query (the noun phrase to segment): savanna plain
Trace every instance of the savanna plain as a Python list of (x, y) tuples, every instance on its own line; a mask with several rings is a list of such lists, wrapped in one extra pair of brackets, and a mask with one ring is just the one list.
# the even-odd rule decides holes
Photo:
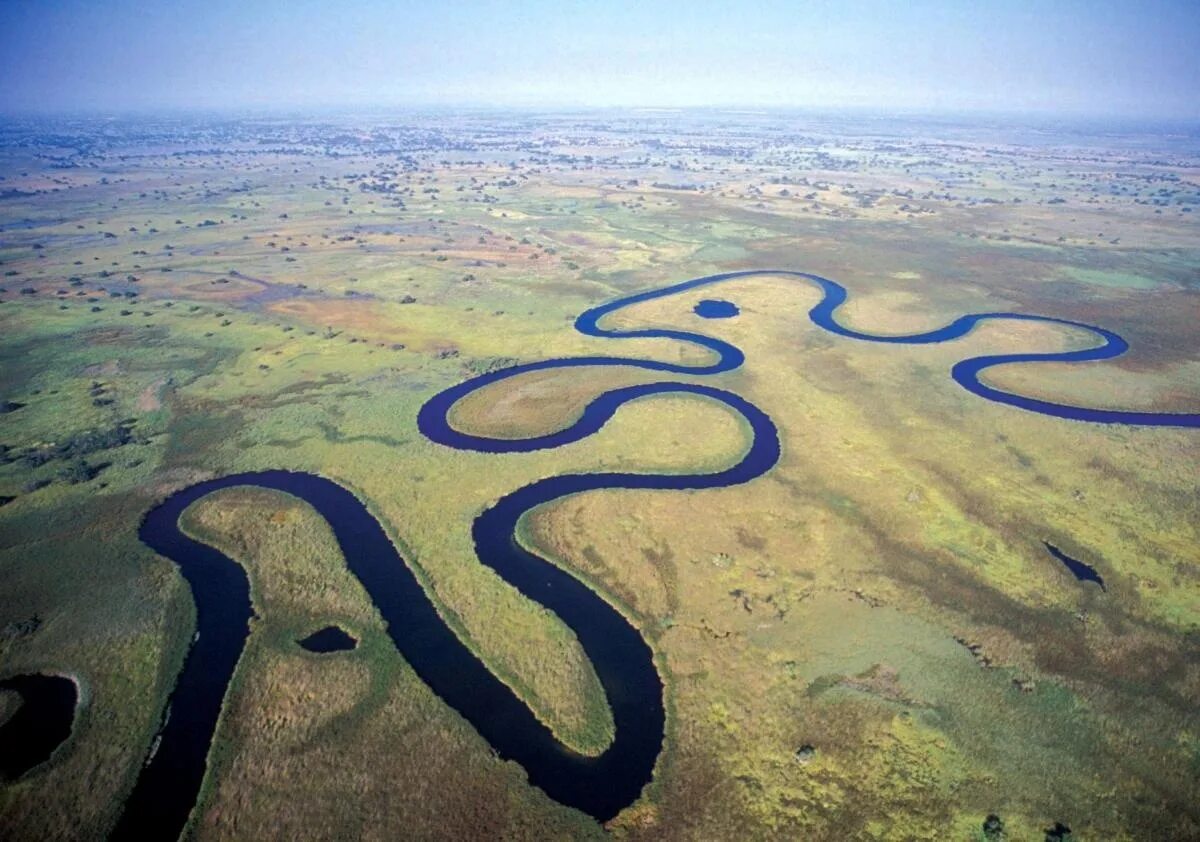
[[(104, 839), (149, 752), (194, 631), (195, 607), (176, 566), (138, 541), (143, 514), (171, 492), (213, 476), (272, 468), (318, 473), (350, 489), (372, 510), (458, 637), (573, 751), (599, 755), (613, 738), (613, 719), (593, 668), (569, 628), (476, 560), (470, 524), (494, 500), (539, 478), (574, 472), (704, 473), (738, 462), (752, 432), (739, 416), (700, 395), (656, 395), (627, 404), (597, 434), (552, 450), (499, 454), (450, 450), (420, 435), (416, 412), (433, 394), (479, 373), (549, 358), (612, 354), (701, 365), (708, 352), (667, 338), (589, 338), (572, 327), (580, 311), (622, 296), (713, 273), (759, 268), (813, 272), (848, 288), (839, 320), (866, 333), (929, 331), (971, 312), (1027, 312), (1102, 326), (1129, 340), (1130, 352), (1109, 362), (1011, 364), (984, 373), (988, 385), (1062, 404), (1153, 412), (1200, 413), (1200, 134), (1176, 127), (998, 122), (815, 114), (645, 111), (554, 114), (370, 114), (262, 119), (203, 117), (4, 121), (0, 134), (0, 677), (37, 672), (71, 677), (80, 690), (72, 734), (44, 764), (0, 785), (0, 838)], [(181, 527), (244, 565), (255, 605), (248, 644), (227, 692), (187, 837), (199, 840), (280, 838), (1182, 840), (1200, 835), (1200, 429), (1072, 422), (986, 401), (955, 384), (949, 369), (966, 356), (1085, 349), (1096, 337), (1067, 325), (993, 320), (954, 342), (908, 346), (857, 341), (825, 332), (807, 318), (821, 290), (797, 277), (764, 274), (635, 304), (607, 318), (606, 327), (683, 329), (724, 339), (746, 352), (741, 368), (704, 378), (615, 366), (537, 371), (489, 384), (453, 407), (451, 425), (477, 435), (516, 439), (566, 428), (605, 390), (669, 379), (721, 387), (758, 405), (778, 426), (783, 456), (768, 474), (741, 486), (693, 491), (601, 490), (564, 498), (527, 514), (517, 538), (587, 583), (643, 633), (663, 682), (667, 730), (652, 780), (639, 799), (604, 826), (539, 791), (420, 680), (396, 650), (323, 519), (299, 499), (263, 489), (228, 488), (192, 505)], [(333, 624), (359, 641), (351, 651), (312, 653), (297, 642)], [(711, 297), (737, 304), (735, 318), (701, 319), (693, 307)], [(1080, 579), (1046, 544), (1093, 570)], [(0, 722), (22, 702), (0, 691)]]

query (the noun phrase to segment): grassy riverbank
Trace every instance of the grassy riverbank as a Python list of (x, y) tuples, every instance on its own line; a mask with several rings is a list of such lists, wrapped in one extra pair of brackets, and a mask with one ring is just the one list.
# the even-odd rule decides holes
[[(998, 386), (1062, 402), (1165, 411), (1200, 411), (1196, 221), (1200, 164), (1184, 140), (1058, 137), (1020, 145), (981, 128), (936, 141), (902, 126), (823, 124), (689, 122), (692, 134), (647, 117), (600, 124), (542, 117), (478, 144), (496, 125), (431, 124), (460, 147), (318, 127), (211, 126), (202, 149), (184, 131), (116, 134), (84, 156), (47, 130), (0, 148), (0, 171), (11, 194), (0, 210), (0, 657), (2, 674), (46, 670), (76, 676), (84, 693), (76, 732), (51, 763), (0, 789), (0, 824), (11, 839), (104, 838), (147, 750), (193, 628), (191, 602), (174, 566), (136, 541), (140, 516), (168, 492), (209, 476), (272, 468), (314, 471), (351, 488), (381, 521), (455, 630), (568, 745), (594, 753), (610, 739), (611, 717), (574, 635), (476, 562), (470, 521), (497, 498), (537, 478), (577, 471), (699, 472), (732, 464), (747, 445), (742, 423), (700, 398), (658, 397), (629, 404), (596, 436), (555, 450), (502, 456), (451, 451), (424, 440), (414, 422), (424, 400), (464, 378), (515, 362), (592, 353), (699, 362), (702, 352), (670, 341), (587, 339), (570, 327), (578, 312), (619, 295), (717, 271), (772, 267), (808, 270), (843, 282), (851, 297), (840, 318), (867, 331), (925, 331), (970, 311), (1028, 311), (1106, 326), (1131, 341), (1129, 355), (1106, 364), (1013, 366), (986, 373)], [(618, 839), (981, 838), (984, 817), (999, 814), (1011, 838), (1034, 838), (1060, 820), (1083, 838), (1186, 838), (1200, 833), (1196, 771), (1200, 758), (1200, 560), (1195, 478), (1200, 471), (1196, 431), (1096, 426), (1039, 417), (977, 399), (950, 381), (949, 367), (968, 355), (1075, 348), (1088, 337), (1044, 324), (992, 323), (957, 343), (897, 348), (833, 337), (806, 319), (818, 291), (797, 280), (763, 276), (637, 305), (610, 318), (614, 325), (702, 330), (745, 350), (743, 369), (700, 381), (747, 397), (779, 426), (784, 455), (774, 471), (747, 486), (700, 492), (599, 491), (542, 507), (522, 523), (521, 540), (598, 586), (648, 637), (667, 686), (668, 739), (651, 787), (608, 828)], [(536, 790), (426, 688), (393, 649), (319, 518), (291, 498), (239, 489), (199, 503), (187, 525), (229, 551), (252, 575), (257, 619), (224, 712), (192, 834), (197, 840), (339, 834), (374, 838), (587, 838), (602, 830)], [(512, 438), (558, 430), (603, 390), (665, 377), (610, 367), (533, 373), (492, 385), (455, 407), (451, 423), (467, 432)], [(361, 637), (358, 650), (324, 657), (302, 651), (294, 640), (332, 622)], [(1109, 589), (1076, 581), (1041, 543), (1046, 540), (1098, 569)], [(739, 317), (704, 321), (691, 308), (704, 296), (736, 302)]]

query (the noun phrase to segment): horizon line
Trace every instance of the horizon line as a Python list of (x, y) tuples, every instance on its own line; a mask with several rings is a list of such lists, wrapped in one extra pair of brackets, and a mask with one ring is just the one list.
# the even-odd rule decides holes
[(58, 108), (0, 107), (0, 120), (29, 119), (109, 119), (126, 117), (227, 115), (243, 117), (339, 115), (346, 116), (387, 111), (418, 113), (438, 112), (547, 114), (556, 113), (738, 113), (763, 116), (790, 114), (832, 115), (853, 114), (861, 116), (892, 117), (1027, 119), (1123, 123), (1163, 123), (1200, 126), (1200, 114), (1128, 113), (1102, 112), (1087, 109), (1011, 108), (990, 108), (985, 106), (887, 105), (869, 103), (807, 104), (735, 102), (703, 104), (657, 104), (585, 103), (576, 101), (501, 103), (466, 100), (432, 100), (382, 101), (375, 102), (340, 103), (204, 104), (146, 104), (122, 106), (85, 106)]

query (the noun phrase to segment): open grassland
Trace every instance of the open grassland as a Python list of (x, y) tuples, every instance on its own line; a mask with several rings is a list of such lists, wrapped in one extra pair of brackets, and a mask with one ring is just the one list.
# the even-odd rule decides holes
[[(886, 140), (841, 126), (703, 123), (687, 134), (649, 119), (637, 123), (531, 120), (508, 142), (471, 123), (344, 133), (338, 126), (272, 124), (96, 133), (5, 127), (0, 171), (0, 674), (45, 670), (76, 676), (83, 698), (75, 732), (50, 763), (0, 790), (0, 824), (13, 839), (102, 838), (133, 783), (192, 633), (192, 604), (174, 566), (137, 542), (140, 516), (166, 493), (208, 476), (275, 467), (318, 472), (352, 489), (381, 520), (453, 628), (568, 746), (595, 754), (611, 739), (611, 716), (574, 635), (475, 561), (469, 523), (489, 502), (534, 479), (570, 471), (715, 471), (739, 459), (749, 431), (725, 410), (697, 398), (658, 397), (629, 404), (597, 436), (553, 451), (500, 456), (446, 450), (420, 436), (415, 413), (431, 395), (474, 374), (546, 357), (600, 354), (702, 363), (704, 352), (669, 340), (592, 340), (570, 328), (578, 312), (620, 294), (722, 270), (777, 267), (809, 270), (844, 282), (852, 296), (840, 318), (863, 331), (902, 333), (935, 328), (968, 311), (1016, 310), (1102, 324), (1131, 340), (1130, 354), (1109, 364), (1012, 366), (987, 372), (988, 382), (1049, 399), (1095, 406), (1194, 412), (1200, 409), (1198, 150), (1163, 140), (1152, 152), (1116, 139), (998, 139), (965, 131), (937, 142), (899, 126)], [(983, 817), (999, 813), (1011, 839), (1031, 839), (1060, 820), (1086, 840), (1200, 836), (1200, 508), (1200, 443), (1194, 431), (1092, 426), (1031, 415), (976, 399), (949, 380), (950, 365), (968, 355), (1081, 348), (1086, 335), (1045, 325), (993, 322), (957, 343), (900, 348), (836, 338), (807, 321), (817, 290), (795, 279), (762, 276), (630, 307), (607, 324), (697, 329), (741, 346), (744, 368), (704, 380), (760, 405), (779, 426), (784, 458), (770, 474), (744, 487), (689, 493), (599, 491), (547, 505), (522, 522), (520, 539), (582, 577), (634, 621), (651, 643), (667, 689), (668, 735), (653, 784), (609, 829), (625, 839), (857, 838), (980, 839)], [(247, 566), (258, 616), (224, 710), (192, 834), (203, 840), (292, 836), (587, 838), (601, 829), (536, 790), (423, 685), (394, 650), (320, 519), (295, 499), (237, 489), (198, 503), (184, 525)], [(605, 389), (664, 378), (642, 370), (612, 368), (532, 373), (487, 387), (455, 407), (450, 422), (470, 433), (512, 438), (559, 430)], [(314, 656), (294, 641), (331, 622), (361, 638), (355, 652)], [(1108, 590), (1075, 580), (1041, 543), (1046, 540), (1098, 569)], [(706, 322), (691, 311), (702, 297), (735, 301), (738, 318)]]
[[(725, 383), (781, 420), (785, 457), (772, 475), (750, 486), (684, 494), (599, 491), (537, 512), (525, 537), (615, 592), (653, 636), (669, 667), (677, 746), (664, 757), (663, 804), (680, 804), (701, 837), (732, 837), (740, 825), (768, 826), (787, 837), (841, 832), (897, 838), (962, 837), (1002, 791), (1008, 815), (1035, 823), (1086, 803), (1100, 838), (1154, 828), (1165, 837), (1188, 834), (1191, 822), (1144, 809), (1134, 820), (1114, 791), (1173, 788), (1181, 803), (1194, 795), (1194, 704), (1200, 671), (1187, 642), (1197, 620), (1195, 446), (1186, 431), (1127, 431), (1068, 424), (979, 404), (944, 375), (957, 355), (1022, 348), (1032, 338), (1048, 350), (1070, 342), (1070, 337), (1011, 335), (999, 324), (962, 343), (897, 354), (884, 346), (835, 342), (800, 318), (817, 294), (791, 281), (759, 279), (727, 285), (722, 294), (738, 302), (744, 316), (708, 329), (746, 349), (748, 364)], [(1045, 539), (1105, 566), (1110, 589), (1084, 588), (1045, 551)], [(629, 309), (628, 322), (664, 323), (685, 318), (694, 293)], [(671, 760), (711, 763), (713, 793), (694, 796), (696, 767), (673, 770)], [(817, 759), (801, 768), (791, 752), (802, 745), (821, 746)], [(1115, 477), (1094, 460), (1106, 451), (1126, 467)], [(666, 813), (662, 828), (683, 820), (683, 814)]]

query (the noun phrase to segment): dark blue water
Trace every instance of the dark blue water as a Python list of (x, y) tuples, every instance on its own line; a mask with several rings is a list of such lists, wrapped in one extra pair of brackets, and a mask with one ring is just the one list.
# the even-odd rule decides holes
[(733, 317), (739, 315), (739, 308), (731, 302), (722, 300), (706, 299), (697, 303), (693, 309), (696, 314), (706, 319), (721, 319)]
[(354, 650), (357, 646), (357, 640), (338, 626), (327, 626), (298, 641), (298, 645), (310, 652), (321, 654)]
[(419, 411), (418, 425), (422, 433), (434, 441), (453, 448), (491, 452), (521, 452), (559, 446), (592, 435), (607, 419), (606, 414), (586, 412), (580, 422), (560, 432), (527, 439), (505, 440), (465, 434), (451, 428), (446, 419), (452, 404), (483, 386), (528, 372), (557, 368), (620, 365), (673, 374), (704, 375), (732, 371), (744, 363), (744, 354), (735, 346), (715, 338), (686, 331), (656, 328), (625, 330), (601, 328), (598, 322), (605, 316), (627, 306), (734, 279), (768, 275), (796, 278), (817, 285), (823, 292), (822, 300), (809, 311), (809, 319), (816, 325), (839, 336), (864, 341), (897, 344), (931, 344), (962, 338), (982, 321), (1007, 319), (1041, 322), (1080, 328), (1097, 336), (1102, 342), (1094, 348), (1063, 352), (991, 355), (966, 359), (952, 366), (951, 376), (960, 386), (985, 399), (1044, 415), (1078, 421), (1146, 426), (1200, 427), (1200, 413), (1162, 413), (1086, 408), (1036, 399), (990, 387), (980, 382), (979, 375), (988, 368), (1009, 363), (1098, 361), (1121, 356), (1130, 346), (1121, 336), (1099, 327), (1053, 317), (1003, 312), (972, 314), (962, 317), (941, 328), (924, 333), (901, 336), (867, 334), (844, 327), (835, 320), (836, 311), (847, 301), (847, 291), (838, 283), (815, 275), (785, 270), (750, 270), (706, 276), (627, 296), (585, 311), (576, 319), (575, 328), (585, 335), (606, 338), (662, 338), (690, 343), (711, 350), (717, 358), (709, 364), (695, 365), (600, 355), (533, 362), (491, 372), (453, 386), (430, 399)]
[(1087, 408), (1049, 402), (989, 387), (980, 381), (982, 371), (1000, 364), (1049, 361), (1072, 362), (1111, 359), (1129, 348), (1120, 336), (1102, 328), (1055, 318), (1013, 313), (970, 314), (934, 331), (906, 336), (872, 335), (841, 326), (834, 316), (848, 295), (841, 285), (815, 275), (790, 271), (756, 270), (712, 275), (624, 297), (585, 311), (574, 324), (585, 335), (606, 338), (661, 338), (690, 343), (712, 351), (713, 361), (699, 366), (606, 355), (538, 361), (484, 374), (435, 394), (418, 410), (418, 428), (428, 439), (448, 447), (492, 453), (525, 452), (560, 446), (596, 433), (625, 402), (653, 394), (690, 394), (721, 402), (745, 418), (753, 433), (749, 450), (735, 466), (709, 474), (656, 475), (625, 473), (561, 475), (540, 480), (505, 496), (475, 519), (472, 529), (478, 559), (530, 598), (549, 609), (575, 632), (604, 689), (616, 725), (614, 742), (600, 757), (584, 757), (566, 749), (448, 628), (378, 522), (349, 491), (318, 475), (277, 471), (236, 475), (194, 485), (172, 496), (148, 514), (139, 533), (146, 544), (178, 564), (196, 599), (199, 635), (181, 671), (158, 748), (138, 780), (115, 836), (165, 838), (179, 834), (195, 801), (223, 697), (244, 645), (252, 611), (244, 571), (218, 551), (189, 539), (177, 526), (185, 506), (216, 490), (243, 484), (284, 491), (309, 502), (330, 523), (352, 573), (360, 580), (385, 619), (392, 641), (420, 678), (479, 732), (501, 756), (522, 764), (531, 782), (555, 799), (605, 821), (635, 800), (651, 777), (663, 741), (664, 715), (662, 687), (649, 645), (622, 614), (568, 572), (517, 545), (514, 534), (519, 517), (536, 506), (567, 495), (603, 488), (687, 489), (723, 487), (750, 481), (768, 471), (779, 459), (779, 439), (772, 420), (753, 404), (726, 390), (668, 380), (611, 390), (594, 399), (570, 427), (550, 434), (515, 440), (472, 435), (453, 429), (446, 419), (456, 401), (489, 384), (535, 370), (621, 365), (669, 374), (704, 375), (732, 371), (744, 362), (743, 352), (729, 343), (697, 333), (666, 329), (617, 330), (600, 327), (601, 318), (626, 306), (733, 279), (764, 275), (783, 276), (818, 285), (824, 296), (808, 313), (813, 324), (848, 339), (897, 344), (928, 344), (961, 338), (986, 319), (1015, 319), (1077, 327), (1093, 333), (1101, 344), (1081, 351), (972, 357), (954, 365), (950, 373), (956, 382), (980, 397), (1024, 410), (1070, 420), (1152, 426), (1200, 427), (1200, 414), (1138, 412)]
[(1079, 581), (1092, 581), (1097, 583), (1106, 592), (1106, 587), (1103, 579), (1094, 567), (1069, 556), (1057, 547), (1047, 542), (1042, 542), (1047, 550), (1066, 567)]
[(473, 534), (478, 558), (524, 594), (549, 609), (575, 632), (601, 683), (613, 715), (616, 737), (600, 757), (581, 756), (562, 745), (513, 692), (486, 668), (443, 621), (412, 572), (364, 504), (339, 485), (318, 475), (281, 471), (239, 474), (189, 486), (148, 513), (139, 536), (148, 546), (178, 564), (196, 599), (199, 635), (186, 658), (156, 753), (142, 772), (113, 838), (175, 837), (184, 826), (204, 774), (205, 761), (225, 691), (246, 640), (251, 609), (245, 570), (215, 549), (191, 539), (178, 528), (179, 515), (192, 503), (220, 489), (247, 485), (287, 492), (309, 503), (328, 521), (351, 570), (382, 614), (394, 644), (422, 680), (463, 717), (504, 757), (522, 764), (531, 782), (556, 800), (605, 821), (636, 799), (650, 778), (662, 744), (664, 725), (662, 687), (649, 646), (623, 615), (569, 573), (520, 547), (514, 537), (517, 520), (529, 509), (565, 495), (602, 488), (687, 489), (721, 487), (745, 482), (766, 472), (779, 458), (779, 439), (767, 414), (734, 393), (695, 384), (661, 383), (613, 390), (591, 403), (588, 418), (607, 419), (626, 401), (662, 392), (693, 394), (720, 401), (747, 418), (755, 433), (750, 449), (736, 465), (716, 473), (687, 475), (569, 474), (535, 482), (504, 497), (475, 520)]
[(14, 691), (21, 696), (21, 705), (0, 728), (0, 779), (15, 780), (50, 758), (56, 748), (69, 737), (73, 725), (78, 698), (78, 691), (74, 680), (61, 676), (34, 673), (13, 676), (0, 681), (0, 690)]

